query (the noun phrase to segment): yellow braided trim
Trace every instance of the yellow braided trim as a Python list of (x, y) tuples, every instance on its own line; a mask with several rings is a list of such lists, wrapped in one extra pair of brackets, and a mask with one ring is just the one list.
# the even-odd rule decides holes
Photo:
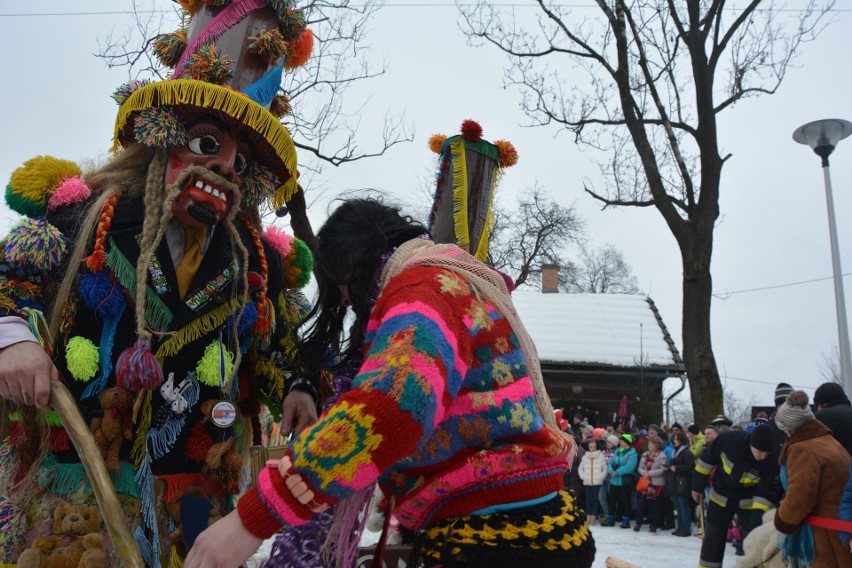
[[(458, 523), (431, 528), (426, 531), (427, 539), (436, 542), (440, 542), (488, 546), (495, 546), (501, 542), (518, 540), (522, 535), (528, 538), (533, 538), (542, 533), (550, 533), (557, 526), (561, 527), (577, 518), (573, 511), (575, 510), (573, 498), (566, 492), (559, 492), (563, 502), (562, 510), (559, 516), (544, 515), (540, 521), (529, 520), (522, 525), (507, 525), (500, 529), (489, 526), (478, 529), (472, 528), (465, 520), (471, 517), (462, 517)], [(579, 546), (589, 538), (588, 524), (584, 523), (573, 532), (564, 534), (559, 540), (549, 539), (543, 543), (529, 543), (526, 545), (533, 549), (566, 550)], [(461, 549), (453, 549), (455, 553), (460, 553)]]
[(233, 298), (226, 303), (195, 319), (170, 336), (158, 349), (156, 355), (157, 360), (162, 364), (165, 358), (175, 356), (187, 344), (198, 339), (205, 334), (211, 332), (220, 326), (241, 307), (241, 299)]
[(187, 105), (199, 108), (216, 110), (232, 118), (258, 133), (271, 147), (290, 175), (289, 179), (276, 190), (273, 199), (273, 207), (279, 207), (292, 196), (296, 189), (297, 158), (294, 144), (288, 130), (265, 108), (241, 93), (221, 86), (201, 81), (185, 79), (176, 79), (157, 82), (139, 88), (121, 105), (115, 124), (112, 152), (117, 152), (121, 147), (120, 137), (133, 113), (156, 106), (172, 106)]
[(494, 174), (490, 190), (489, 200), (487, 214), (485, 224), (477, 246), (475, 257), (483, 262), (487, 261), (490, 236), (494, 225), (494, 218), (492, 212), (492, 205), (496, 188), (502, 175), (501, 168), (496, 168)]
[(465, 150), (463, 138), (457, 137), (450, 145), (452, 161), (453, 213), (456, 244), (462, 248), (469, 251), (470, 236), (469, 236), (468, 213), (467, 175)]

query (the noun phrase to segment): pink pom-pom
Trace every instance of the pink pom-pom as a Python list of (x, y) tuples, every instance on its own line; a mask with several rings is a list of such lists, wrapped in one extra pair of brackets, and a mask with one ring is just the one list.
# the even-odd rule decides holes
[(61, 206), (68, 205), (81, 202), (90, 197), (91, 191), (85, 182), (79, 177), (67, 177), (60, 182), (51, 195), (48, 202), (48, 209), (52, 211)]
[(157, 359), (151, 352), (151, 340), (140, 338), (134, 343), (133, 347), (126, 349), (120, 356), (115, 366), (115, 372), (119, 386), (135, 393), (139, 392), (142, 388), (153, 389), (157, 388), (163, 383), (163, 372)]
[(461, 129), (461, 136), (467, 141), (473, 142), (481, 140), (483, 131), (481, 125), (477, 122), (471, 119), (467, 119), (462, 122)]
[(277, 251), (282, 258), (287, 257), (290, 253), (292, 249), (293, 237), (281, 230), (275, 227), (269, 227), (263, 235), (263, 238), (271, 247)]

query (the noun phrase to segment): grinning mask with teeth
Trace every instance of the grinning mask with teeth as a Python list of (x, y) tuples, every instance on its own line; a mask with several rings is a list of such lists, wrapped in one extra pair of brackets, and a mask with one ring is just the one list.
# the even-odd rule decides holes
[(240, 141), (229, 127), (211, 118), (197, 122), (188, 128), (186, 144), (170, 152), (165, 174), (166, 187), (180, 181), (180, 194), (174, 201), (172, 209), (175, 218), (184, 225), (198, 228), (212, 226), (225, 219), (231, 209), (240, 205), (235, 199), (249, 169), (250, 155), (248, 145)]

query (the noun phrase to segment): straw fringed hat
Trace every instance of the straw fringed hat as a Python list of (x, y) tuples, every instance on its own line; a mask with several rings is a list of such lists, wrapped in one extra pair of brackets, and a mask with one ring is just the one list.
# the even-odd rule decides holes
[(201, 115), (211, 115), (238, 126), (251, 146), (255, 164), (244, 183), (245, 200), (256, 205), (271, 197), (271, 208), (280, 207), (296, 190), (297, 157), (292, 137), (279, 118), (290, 111), (289, 101), (278, 93), (284, 71), (304, 64), (309, 57), (314, 38), (306, 26), (303, 14), (291, 3), (278, 0), (222, 0), (204, 2), (183, 0), (182, 4), (190, 20), (189, 28), (159, 36), (153, 41), (154, 51), (165, 65), (175, 68), (170, 79), (158, 82), (132, 81), (122, 86), (113, 96), (120, 106), (114, 130), (114, 151), (136, 141), (147, 146), (171, 149), (186, 144), (186, 124)]
[(492, 143), (482, 139), (482, 127), (474, 120), (466, 120), (462, 123), (460, 135), (448, 137), (438, 134), (433, 135), (429, 141), (430, 148), (441, 156), (433, 205), (429, 220), (430, 234), (436, 243), (455, 243), (484, 262), (487, 258), (489, 237), (493, 224), (491, 209), (494, 192), (504, 168), (514, 165), (517, 161), (517, 153), (511, 143), (502, 140)]

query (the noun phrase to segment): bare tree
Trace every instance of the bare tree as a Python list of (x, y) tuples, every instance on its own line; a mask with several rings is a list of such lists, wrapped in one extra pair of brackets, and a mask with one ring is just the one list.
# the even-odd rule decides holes
[(838, 346), (834, 346), (830, 353), (823, 353), (821, 360), (818, 364), (820, 374), (826, 382), (841, 383), (841, 376), (840, 355)]
[(656, 207), (665, 221), (681, 250), (683, 299), (682, 334), (684, 363), (689, 377), (696, 420), (702, 424), (723, 410), (723, 396), (710, 335), (711, 273), (714, 225), (719, 215), (719, 193), (723, 165), (731, 155), (719, 155), (717, 116), (744, 98), (776, 92), (801, 44), (817, 37), (833, 1), (811, 2), (802, 10), (785, 11), (770, 1), (753, 0), (736, 3), (725, 0), (595, 0), (597, 17), (573, 17), (569, 7), (557, 0), (538, 0), (535, 21), (520, 21), (515, 13), (483, 1), (472, 7), (459, 4), (465, 32), (473, 44), (492, 44), (510, 58), (505, 83), (522, 89), (522, 110), (536, 127), (551, 125), (573, 132), (576, 142), (600, 150), (608, 157), (600, 164), (605, 186), (601, 193), (589, 182), (584, 189), (605, 207), (612, 206)]
[(751, 395), (748, 399), (744, 399), (739, 396), (731, 389), (724, 389), (724, 415), (732, 421), (736, 425), (747, 425), (752, 421), (751, 416), (751, 409), (756, 403), (755, 395)]
[(495, 223), (491, 233), (488, 263), (511, 276), (517, 286), (534, 284), (540, 276), (539, 269), (542, 263), (566, 264), (561, 252), (571, 243), (580, 243), (584, 237), (585, 224), (573, 206), (566, 207), (551, 199), (541, 187), (536, 185), (521, 192), (517, 202), (508, 208), (495, 206), (493, 210)]
[(560, 290), (570, 293), (622, 294), (635, 294), (640, 292), (636, 279), (629, 264), (625, 260), (622, 253), (610, 243), (595, 249), (582, 248), (579, 263), (571, 262), (562, 270), (559, 286)]
[[(292, 112), (285, 120), (300, 154), (300, 170), (319, 172), (325, 163), (336, 166), (367, 158), (381, 156), (396, 144), (413, 140), (413, 130), (403, 117), (387, 113), (378, 141), (374, 141), (369, 149), (363, 148), (359, 143), (364, 136), (360, 120), (369, 101), (346, 96), (349, 89), (359, 83), (383, 75), (386, 69), (384, 63), (377, 64), (369, 59), (370, 51), (366, 36), (368, 22), (381, 5), (379, 0), (352, 3), (347, 0), (312, 0), (306, 4), (301, 4), (309, 28), (313, 31), (315, 40), (312, 56), (306, 65), (286, 74), (280, 91), (292, 102)], [(150, 9), (144, 9), (133, 0), (133, 25), (122, 33), (112, 33), (106, 37), (97, 54), (110, 67), (127, 68), (129, 78), (152, 77), (165, 78), (168, 72), (152, 54), (151, 42), (157, 35), (185, 25), (178, 7), (167, 10), (157, 9), (153, 0)]]

